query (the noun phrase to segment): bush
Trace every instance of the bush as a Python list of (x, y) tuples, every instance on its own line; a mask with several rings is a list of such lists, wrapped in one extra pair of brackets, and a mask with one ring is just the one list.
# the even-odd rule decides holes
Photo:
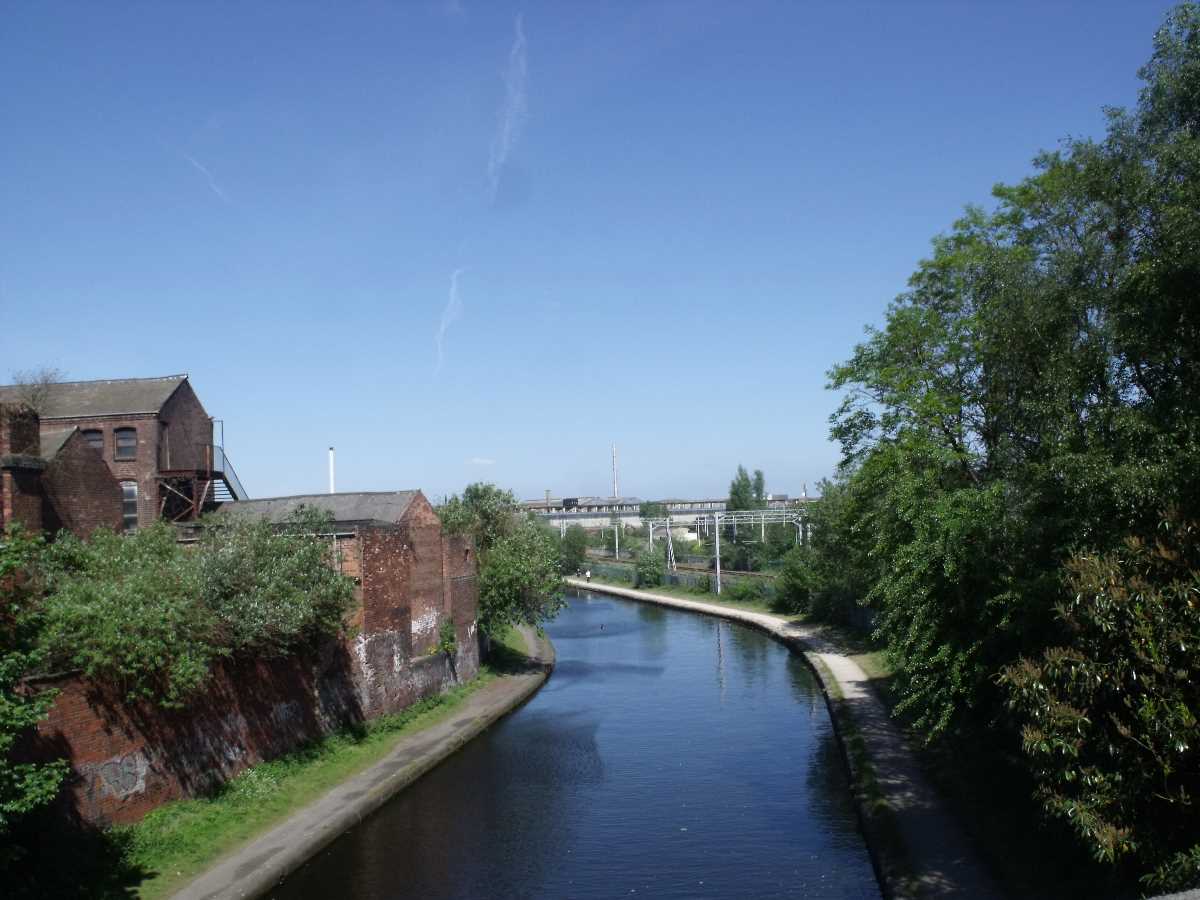
[(58, 760), (48, 763), (17, 763), (10, 758), (18, 739), (46, 715), (54, 696), (53, 692), (29, 692), (20, 687), (23, 678), (41, 663), (40, 654), (32, 645), (30, 608), (35, 590), (36, 563), (42, 551), (41, 541), (10, 525), (0, 535), (0, 872), (19, 856), (18, 844), (7, 840), (14, 823), (51, 802), (68, 770), (66, 760)]
[(147, 699), (175, 708), (203, 686), (216, 659), (238, 653), (281, 656), (323, 635), (337, 634), (353, 594), (353, 582), (332, 568), (329, 542), (319, 534), (329, 528), (327, 517), (302, 511), (281, 528), (256, 520), (235, 520), (220, 516), (206, 520), (199, 547), (188, 550), (179, 544), (173, 528), (163, 522), (124, 536), (100, 530), (86, 543), (66, 533), (42, 555), (47, 594), (41, 604), (39, 642), (54, 665), (81, 669), (88, 678), (113, 685), (129, 700)]
[(638, 552), (635, 561), (635, 571), (636, 577), (635, 586), (640, 587), (656, 587), (664, 583), (666, 568), (664, 559), (657, 553), (652, 551)]
[(766, 586), (754, 579), (745, 578), (733, 581), (723, 589), (722, 599), (729, 602), (738, 603), (760, 603), (766, 598), (767, 592)]
[(48, 594), (44, 600), (41, 642), (55, 663), (81, 669), (89, 678), (113, 684), (129, 699), (157, 699), (165, 706), (177, 706), (204, 683), (214, 659), (228, 651), (217, 641), (219, 619), (202, 600), (201, 575), (196, 556), (182, 552), (171, 526), (159, 523), (126, 536), (98, 530), (87, 543), (65, 533), (48, 551)]
[(1197, 662), (1200, 633), (1200, 527), (1171, 516), (1151, 540), (1130, 539), (1121, 551), (1099, 556), (1077, 555), (1067, 566), (1072, 599), (1058, 609), (1069, 636), (1069, 646), (1056, 646), (1004, 669), (1001, 679), (1011, 706), (1023, 724), (1023, 748), (1032, 761), (1043, 806), (1052, 815), (1069, 821), (1098, 860), (1110, 863), (1136, 859), (1146, 887), (1158, 893), (1200, 886), (1200, 739), (1200, 666)]
[(214, 612), (220, 628), (219, 645), (235, 652), (251, 650), (260, 655), (278, 656), (321, 635), (337, 633), (353, 594), (353, 583), (335, 570), (329, 541), (319, 535), (330, 530), (330, 517), (302, 509), (282, 529), (258, 519), (216, 519), (204, 531), (197, 559), (200, 568), (203, 603)]

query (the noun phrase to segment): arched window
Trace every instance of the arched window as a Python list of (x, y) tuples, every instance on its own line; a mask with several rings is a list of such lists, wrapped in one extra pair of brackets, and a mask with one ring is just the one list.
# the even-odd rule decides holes
[(114, 454), (114, 460), (135, 460), (137, 456), (137, 433), (135, 428), (119, 428), (114, 430), (114, 441), (115, 445)]
[(99, 429), (87, 429), (82, 431), (83, 438), (88, 445), (102, 454), (104, 445), (103, 436), (103, 431)]
[(122, 481), (121, 486), (123, 497), (123, 524), (125, 532), (132, 532), (138, 528), (138, 487), (136, 481)]

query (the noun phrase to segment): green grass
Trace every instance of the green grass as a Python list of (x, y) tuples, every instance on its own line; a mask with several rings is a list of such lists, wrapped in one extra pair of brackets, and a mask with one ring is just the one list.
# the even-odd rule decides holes
[(246, 770), (210, 797), (182, 800), (160, 807), (137, 824), (112, 830), (115, 841), (124, 848), (125, 862), (132, 870), (151, 873), (136, 886), (137, 895), (150, 900), (171, 894), (226, 853), (256, 837), (339, 784), (386, 756), (400, 740), (447, 717), (471, 695), (526, 658), (527, 649), (520, 633), (512, 629), (497, 640), (497, 660), (489, 662), (472, 681), (418, 703), (400, 713), (375, 719), (359, 727), (336, 732), (286, 755)]
[(632, 583), (615, 581), (611, 579), (605, 579), (593, 574), (591, 582), (611, 586), (644, 591), (679, 597), (685, 599), (750, 611), (775, 614), (768, 602), (760, 601), (734, 602), (709, 591), (699, 592), (687, 587), (676, 585), (665, 585), (643, 588), (634, 588)]

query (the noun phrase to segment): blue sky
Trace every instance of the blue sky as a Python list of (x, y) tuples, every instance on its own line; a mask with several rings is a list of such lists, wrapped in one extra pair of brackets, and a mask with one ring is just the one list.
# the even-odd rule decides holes
[(255, 497), (325, 490), (327, 446), (337, 445), (339, 490), (420, 488), (435, 498), (482, 478), (529, 496), (609, 493), (609, 444), (619, 445), (622, 493), (643, 496), (724, 495), (737, 463), (765, 469), (769, 490), (794, 494), (832, 472), (838, 459), (826, 423), (838, 399), (824, 388), (828, 367), (845, 357), (965, 204), (987, 202), (991, 185), (1027, 175), (1033, 154), (1067, 136), (1100, 135), (1103, 105), (1130, 105), (1167, 2), (511, 3), (460, 2), (327, 4), (8, 4), (0, 14), (0, 375), (48, 365), (78, 379), (189, 373), (209, 413), (224, 420), (228, 453)]

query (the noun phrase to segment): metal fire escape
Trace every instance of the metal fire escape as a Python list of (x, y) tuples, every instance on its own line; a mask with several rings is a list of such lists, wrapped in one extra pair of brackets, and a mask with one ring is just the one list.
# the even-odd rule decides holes
[(160, 490), (160, 515), (162, 519), (174, 523), (190, 521), (215, 508), (222, 502), (248, 499), (248, 494), (239, 479), (222, 447), (216, 444), (201, 444), (196, 446), (199, 468), (161, 469), (158, 474)]

